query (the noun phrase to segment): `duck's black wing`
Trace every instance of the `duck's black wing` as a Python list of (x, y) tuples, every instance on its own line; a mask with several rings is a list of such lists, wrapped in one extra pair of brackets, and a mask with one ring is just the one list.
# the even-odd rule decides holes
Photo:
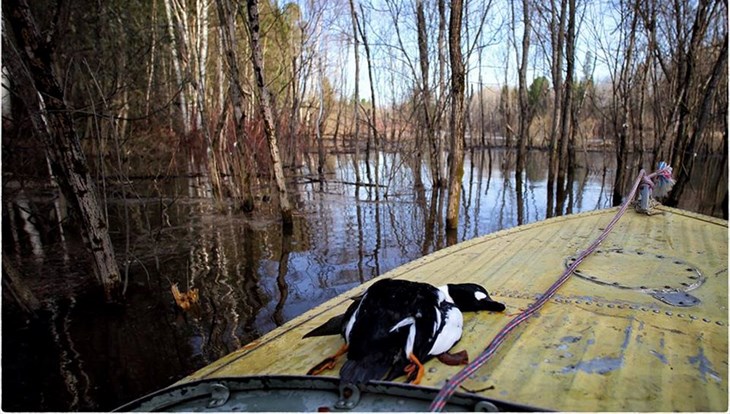
[(333, 317), (323, 324), (316, 328), (303, 335), (303, 338), (322, 336), (327, 336), (341, 334), (342, 326), (345, 320), (345, 314), (341, 314)]
[(303, 336), (303, 338), (334, 335), (343, 334), (344, 326), (352, 315), (362, 299), (363, 295), (361, 295), (353, 298), (353, 301), (344, 314), (337, 315), (331, 318), (326, 322), (318, 327), (310, 331)]
[(340, 372), (341, 380), (346, 383), (364, 383), (370, 380), (380, 380), (395, 366), (400, 367), (406, 358), (405, 349), (411, 327), (416, 330), (416, 336), (419, 336), (419, 331), (432, 331), (435, 317), (434, 305), (438, 302), (438, 291), (431, 285), (403, 280), (383, 279), (372, 285), (360, 304), (350, 331), (349, 340), (348, 359)]

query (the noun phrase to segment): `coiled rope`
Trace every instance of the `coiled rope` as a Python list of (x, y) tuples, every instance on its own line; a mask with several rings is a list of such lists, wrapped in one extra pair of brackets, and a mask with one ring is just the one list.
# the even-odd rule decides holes
[(430, 411), (438, 412), (442, 411), (447, 401), (464, 381), (486, 363), (496, 352), (498, 348), (505, 340), (508, 334), (512, 331), (521, 323), (526, 320), (544, 305), (569, 278), (582, 261), (592, 253), (604, 240), (627, 210), (636, 194), (637, 190), (642, 183), (652, 188), (654, 184), (652, 178), (659, 177), (660, 185), (669, 182), (674, 183), (671, 178), (672, 168), (662, 161), (657, 172), (647, 175), (644, 169), (640, 171), (628, 196), (611, 221), (589, 247), (580, 253), (576, 259), (563, 273), (537, 300), (500, 330), (482, 353), (459, 372), (449, 379), (439, 392), (430, 405)]

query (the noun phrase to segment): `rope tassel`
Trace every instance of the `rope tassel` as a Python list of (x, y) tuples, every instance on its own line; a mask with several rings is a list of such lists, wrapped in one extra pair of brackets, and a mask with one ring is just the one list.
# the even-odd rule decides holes
[(655, 198), (662, 198), (668, 195), (676, 181), (672, 177), (672, 167), (667, 164), (667, 163), (663, 161), (659, 163), (656, 178), (655, 185), (653, 190), (653, 194)]
[(497, 333), (485, 350), (470, 363), (446, 382), (430, 405), (430, 410), (436, 412), (442, 411), (447, 401), (453, 394), (459, 385), (480, 368), (495, 354), (498, 348), (505, 340), (508, 334), (542, 307), (570, 277), (583, 260), (596, 250), (624, 214), (635, 197), (640, 184), (653, 184), (652, 179), (657, 178), (657, 187), (662, 186), (662, 191), (669, 191), (674, 183), (672, 176), (672, 168), (664, 162), (660, 162), (658, 171), (648, 175), (643, 168), (636, 179), (628, 196), (616, 214), (603, 231), (586, 250), (580, 253), (576, 259), (550, 287), (535, 302), (509, 322)]

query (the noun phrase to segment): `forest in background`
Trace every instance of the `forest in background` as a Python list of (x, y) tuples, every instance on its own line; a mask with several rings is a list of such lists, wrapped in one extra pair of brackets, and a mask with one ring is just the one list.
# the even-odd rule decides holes
[[(277, 203), (285, 225), (292, 217), (285, 183), (297, 174), (308, 153), (316, 154), (319, 180), (324, 180), (325, 153), (347, 151), (365, 159), (364, 169), (356, 168), (356, 185), (374, 188), (374, 198), (379, 200), (378, 151), (394, 151), (428, 166), (427, 177), (416, 177), (416, 184), (431, 187), (433, 197), (448, 198), (447, 227), (456, 227), (465, 146), (505, 146), (516, 152), (517, 186), (521, 189), (527, 149), (540, 149), (549, 152), (547, 216), (565, 214), (566, 190), (578, 151), (609, 148), (616, 160), (613, 204), (619, 204), (636, 172), (664, 160), (674, 167), (677, 184), (663, 203), (676, 206), (686, 187), (697, 154), (720, 154), (727, 163), (728, 132), (727, 1), (618, 0), (595, 3), (581, 0), (524, 1), (316, 1), (289, 2), (213, 0), (79, 1), (3, 1), (3, 118), (3, 197), (9, 197), (40, 182), (58, 186), (70, 205), (93, 258), (95, 274), (112, 299), (121, 281), (107, 232), (104, 210), (107, 182), (130, 182), (136, 178), (202, 175), (210, 178), (213, 197), (241, 212), (256, 212), (263, 204)], [(488, 68), (497, 68), (498, 80), (488, 79)], [(638, 154), (638, 165), (629, 163), (629, 154)]]

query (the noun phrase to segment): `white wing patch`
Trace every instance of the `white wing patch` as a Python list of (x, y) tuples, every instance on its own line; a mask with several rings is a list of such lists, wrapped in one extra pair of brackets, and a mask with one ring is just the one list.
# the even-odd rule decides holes
[(485, 293), (480, 291), (476, 291), (474, 294), (476, 300), (482, 300), (488, 297), (487, 296)]
[(460, 310), (457, 307), (453, 307), (447, 311), (445, 318), (443, 329), (437, 337), (428, 355), (439, 355), (448, 351), (460, 338), (462, 334), (463, 324), (463, 316)]
[(390, 333), (402, 327), (410, 325), (415, 324), (415, 320), (414, 317), (407, 317), (396, 324), (390, 329)]
[(350, 334), (355, 322), (361, 306), (367, 295), (368, 294), (365, 294), (358, 305), (358, 306), (346, 325), (345, 336), (345, 340), (349, 345), (350, 339)]
[(409, 358), (413, 351), (416, 333), (415, 320), (413, 317), (407, 317), (399, 322), (391, 328), (390, 333), (402, 327), (406, 326), (410, 326), (408, 335), (406, 345), (404, 350), (406, 358)]
[(439, 293), (438, 291), (439, 301), (438, 303), (440, 304), (445, 300), (450, 303), (454, 303), (454, 302), (453, 298), (449, 295), (447, 284), (442, 286), (438, 287)]
[(441, 325), (441, 313), (439, 308), (435, 306), (435, 314), (436, 316), (433, 329), (432, 335), (434, 335), (437, 333), (438, 329)]

